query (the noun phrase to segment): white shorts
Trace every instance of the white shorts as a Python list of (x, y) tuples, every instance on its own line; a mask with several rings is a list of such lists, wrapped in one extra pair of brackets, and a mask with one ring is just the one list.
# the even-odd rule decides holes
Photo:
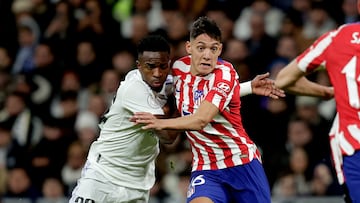
[(77, 185), (74, 189), (72, 193), (72, 197), (70, 198), (69, 203), (132, 203), (143, 203), (148, 202), (149, 198), (149, 191), (145, 190), (140, 190), (123, 187), (116, 185), (105, 179), (105, 177), (101, 174), (92, 168), (90, 163), (87, 161), (83, 169), (81, 178), (78, 180)]

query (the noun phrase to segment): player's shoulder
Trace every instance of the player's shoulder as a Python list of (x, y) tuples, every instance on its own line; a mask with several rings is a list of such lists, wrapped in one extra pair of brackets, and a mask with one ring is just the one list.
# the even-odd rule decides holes
[(216, 69), (218, 69), (222, 71), (223, 72), (236, 72), (236, 70), (234, 68), (233, 64), (230, 62), (221, 58), (218, 58), (217, 64), (216, 65)]
[(191, 61), (191, 56), (189, 55), (185, 56), (184, 56), (174, 61), (173, 65), (176, 69), (176, 67), (189, 66)]
[(356, 23), (352, 23), (344, 24), (338, 27), (334, 32), (338, 33), (336, 34), (339, 35), (351, 33), (359, 33), (360, 27), (360, 23), (358, 22)]
[(147, 89), (147, 85), (142, 79), (140, 71), (137, 69), (129, 71), (125, 77), (125, 80), (121, 82), (120, 87), (120, 89), (126, 92), (127, 91), (131, 91), (135, 89), (138, 90), (143, 89)]

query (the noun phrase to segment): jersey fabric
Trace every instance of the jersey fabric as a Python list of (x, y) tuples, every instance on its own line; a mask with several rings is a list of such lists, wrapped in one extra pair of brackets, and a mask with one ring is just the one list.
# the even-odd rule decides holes
[(153, 92), (147, 84), (142, 80), (141, 73), (137, 69), (128, 73), (118, 89), (115, 97), (111, 106), (99, 125), (101, 130), (99, 138), (92, 144), (89, 152), (88, 159), (94, 169), (100, 173), (108, 180), (116, 185), (136, 189), (149, 190), (153, 185), (155, 181), (155, 159), (159, 152), (158, 138), (153, 131), (141, 129), (141, 125), (134, 125), (134, 123), (129, 121), (130, 117), (136, 112), (148, 112), (153, 114), (164, 115), (162, 108), (166, 102), (168, 95), (172, 94), (173, 85), (171, 76), (168, 77), (160, 93)]
[(329, 32), (320, 37), (315, 43), (296, 58), (297, 62), (300, 69), (305, 72), (312, 72), (320, 66), (324, 66), (328, 73), (331, 83), (333, 84), (338, 115), (338, 132), (336, 133), (342, 155), (353, 155), (355, 151), (360, 149), (360, 119), (359, 121), (360, 109), (360, 60), (360, 24), (358, 23), (344, 25), (335, 30)]
[[(187, 203), (198, 197), (208, 197), (215, 203), (234, 202), (271, 203), (271, 195), (264, 170), (260, 162), (256, 158), (248, 164), (217, 170), (210, 170), (196, 171), (191, 174), (190, 182), (187, 193)], [(256, 185), (252, 184), (256, 181)]]
[(187, 136), (190, 143), (193, 156), (192, 171), (201, 170), (214, 170), (227, 168), (248, 163), (255, 158), (260, 158), (260, 154), (256, 146), (246, 133), (242, 125), (240, 111), (240, 87), (237, 74), (234, 68), (229, 62), (219, 59), (213, 72), (204, 77), (192, 76), (190, 72), (190, 66), (191, 56), (186, 56), (174, 62), (173, 67), (173, 72), (175, 91), (176, 104), (178, 109), (182, 116), (184, 116), (195, 113), (201, 102), (205, 100), (210, 102), (218, 108), (219, 112), (208, 125), (199, 131), (186, 131)]
[(72, 193), (69, 203), (99, 203), (113, 202), (120, 203), (141, 203), (148, 202), (150, 190), (146, 190), (134, 189), (116, 185), (103, 176), (98, 170), (94, 169), (93, 165), (87, 160), (82, 170), (82, 178), (78, 182)]

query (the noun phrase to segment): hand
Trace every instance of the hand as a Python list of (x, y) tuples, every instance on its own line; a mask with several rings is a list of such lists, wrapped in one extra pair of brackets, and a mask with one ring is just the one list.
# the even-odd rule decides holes
[(267, 73), (259, 75), (256, 76), (251, 82), (252, 90), (253, 94), (264, 96), (267, 96), (274, 99), (278, 99), (281, 97), (285, 97), (285, 95), (284, 91), (276, 87), (275, 86), (274, 80), (268, 78), (270, 74), (267, 71)]
[(149, 129), (162, 130), (162, 129), (158, 124), (160, 123), (160, 119), (156, 119), (158, 118), (154, 115), (150, 113), (146, 112), (136, 112), (130, 119), (130, 121), (135, 123), (138, 124), (146, 124), (141, 128), (144, 129)]

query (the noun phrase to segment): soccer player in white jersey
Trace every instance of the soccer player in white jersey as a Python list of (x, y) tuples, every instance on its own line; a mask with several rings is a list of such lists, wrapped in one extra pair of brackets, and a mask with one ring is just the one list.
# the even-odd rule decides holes
[(164, 132), (140, 129), (142, 127), (129, 121), (134, 112), (141, 111), (149, 111), (156, 115), (163, 115), (168, 112), (167, 99), (173, 92), (173, 84), (172, 77), (168, 75), (170, 71), (170, 47), (166, 40), (159, 36), (147, 36), (138, 44), (138, 54), (137, 69), (129, 72), (126, 76), (125, 80), (121, 83), (111, 106), (104, 116), (99, 126), (101, 130), (99, 138), (92, 144), (81, 176), (76, 187), (73, 191), (70, 202), (83, 203), (130, 202), (139, 203), (148, 202), (150, 188), (153, 186), (155, 179), (155, 160), (159, 152), (159, 140), (170, 144), (176, 138), (175, 134), (168, 134)]
[(176, 105), (182, 117), (167, 119), (159, 119), (146, 112), (137, 112), (132, 119), (136, 123), (146, 124), (142, 129), (152, 129), (161, 130), (166, 129), (185, 130), (190, 143), (193, 156), (192, 173), (187, 195), (187, 202), (196, 203), (225, 203), (229, 202), (246, 203), (270, 203), (271, 199), (269, 185), (261, 163), (260, 153), (254, 143), (247, 134), (242, 124), (240, 112), (240, 93), (246, 92), (248, 88), (239, 84), (238, 76), (232, 64), (219, 58), (222, 50), (221, 31), (214, 21), (206, 17), (200, 17), (193, 23), (190, 33), (190, 40), (186, 44), (186, 49), (189, 55), (177, 60), (173, 65), (172, 73), (174, 78)]
[[(302, 53), (293, 61), (280, 71), (276, 79), (276, 85), (287, 90), (292, 93), (316, 96), (328, 97), (333, 95), (335, 99), (337, 111), (337, 115), (333, 122), (333, 126), (330, 132), (330, 143), (335, 167), (340, 184), (346, 183), (352, 202), (360, 202), (360, 101), (360, 24), (357, 22), (343, 25), (336, 29), (328, 32), (320, 37), (306, 50)], [(328, 73), (333, 89), (324, 87), (320, 88), (309, 81), (304, 76), (312, 72), (317, 71), (319, 66), (323, 66)], [(357, 5), (360, 14), (360, 1), (358, 0)]]

